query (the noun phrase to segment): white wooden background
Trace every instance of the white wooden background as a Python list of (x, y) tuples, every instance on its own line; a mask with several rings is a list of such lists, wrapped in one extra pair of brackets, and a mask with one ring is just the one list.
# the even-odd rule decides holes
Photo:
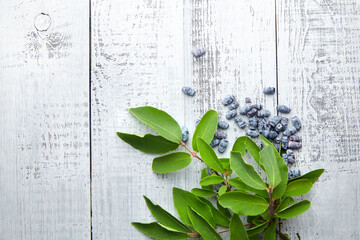
[[(359, 213), (360, 185), (359, 163), (360, 135), (360, 0), (232, 0), (94, 0), (90, 1), (20, 0), (0, 0), (0, 82), (0, 240), (27, 239), (71, 239), (138, 240), (147, 238), (130, 225), (130, 221), (152, 221), (151, 216), (142, 198), (144, 194), (175, 214), (170, 190), (175, 186), (189, 190), (198, 184), (201, 164), (195, 161), (186, 169), (171, 174), (159, 175), (151, 171), (152, 156), (141, 154), (118, 139), (115, 132), (143, 133), (152, 131), (142, 125), (127, 112), (130, 107), (152, 105), (168, 112), (193, 132), (195, 120), (209, 109), (218, 110), (223, 119), (227, 110), (219, 103), (226, 94), (234, 93), (241, 103), (246, 96), (274, 111), (277, 103), (291, 106), (293, 115), (298, 115), (302, 121), (303, 148), (298, 153), (296, 167), (305, 172), (318, 168), (327, 168), (325, 173), (306, 197), (312, 201), (312, 208), (301, 216), (287, 222), (283, 228), (294, 240), (299, 232), (303, 240), (328, 239), (360, 239), (360, 217)], [(245, 133), (232, 124), (228, 131), (230, 143)], [(194, 98), (185, 97), (180, 90), (186, 84), (198, 90)], [(190, 50), (203, 46), (208, 52), (204, 57), (194, 60)], [(278, 86), (277, 95), (265, 97), (262, 93), (263, 86)]]

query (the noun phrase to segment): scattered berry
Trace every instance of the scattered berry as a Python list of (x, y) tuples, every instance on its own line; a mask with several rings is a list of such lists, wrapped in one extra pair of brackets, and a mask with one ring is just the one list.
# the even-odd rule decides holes
[(267, 118), (268, 117), (272, 114), (271, 113), (269, 110), (263, 109), (265, 110), (261, 110), (257, 112), (257, 116), (262, 118), (265, 117)]
[(257, 112), (257, 109), (256, 108), (252, 108), (251, 110), (247, 112), (247, 116), (250, 117), (256, 116)]
[(254, 130), (248, 130), (246, 133), (246, 135), (251, 136), (249, 137), (255, 138), (259, 136), (259, 132)]
[(237, 116), (236, 118), (235, 116), (235, 121), (239, 128), (245, 128), (246, 127), (246, 123), (242, 118), (241, 116)]
[(288, 174), (288, 178), (291, 179), (297, 177), (299, 177), (301, 175), (300, 170), (296, 169), (298, 170), (290, 170)]
[(263, 93), (269, 95), (271, 95), (275, 93), (275, 88), (273, 87), (266, 87), (263, 89)]
[(286, 153), (288, 157), (288, 163), (291, 164), (295, 163), (295, 156), (292, 150), (288, 149)]
[(218, 127), (222, 129), (226, 129), (229, 128), (229, 124), (227, 122), (223, 121), (219, 121), (218, 123)]
[(240, 109), (240, 113), (241, 115), (245, 115), (253, 108), (249, 105), (245, 105), (244, 107)]
[(301, 137), (300, 137), (296, 135), (292, 135), (291, 137), (290, 135), (290, 139), (289, 137), (290, 141), (299, 142), (302, 140)]
[(223, 99), (222, 103), (224, 106), (228, 106), (229, 105), (235, 100), (235, 96), (232, 94), (227, 96)]
[(282, 138), (281, 145), (283, 149), (287, 149), (289, 140), (287, 136), (283, 136)]
[(237, 114), (236, 110), (232, 110), (229, 112), (228, 113), (225, 117), (229, 120), (235, 117)]
[(227, 134), (221, 131), (216, 131), (214, 135), (215, 138), (220, 139), (226, 139), (227, 138)]
[(290, 113), (291, 109), (287, 106), (283, 105), (278, 105), (277, 107), (277, 111), (283, 113)]
[(284, 126), (284, 130), (283, 131), (287, 129), (289, 119), (285, 117), (282, 117), (280, 123)]
[(290, 149), (300, 149), (302, 146), (303, 145), (299, 142), (289, 141), (287, 148)]
[(225, 152), (226, 149), (228, 145), (228, 141), (226, 139), (222, 139), (220, 142), (218, 149), (219, 152), (221, 153)]
[(194, 96), (196, 92), (196, 91), (190, 87), (183, 87), (182, 90), (183, 93), (189, 96)]
[(250, 104), (251, 103), (251, 99), (248, 97), (245, 98), (245, 103)]
[(260, 104), (255, 104), (251, 105), (251, 107), (257, 109), (257, 110), (261, 110), (263, 106)]
[(210, 145), (213, 149), (214, 147), (219, 145), (220, 143), (220, 139), (214, 138), (210, 144)]
[(194, 56), (194, 57), (198, 58), (202, 56), (206, 53), (206, 50), (202, 48), (198, 48), (200, 49), (196, 49), (192, 51), (192, 52)]
[(274, 116), (274, 117), (270, 119), (270, 126), (274, 128), (281, 120), (283, 118), (280, 116)]
[(249, 129), (252, 130), (256, 130), (256, 129), (258, 126), (258, 121), (256, 116), (252, 116), (254, 117), (250, 117), (249, 120)]
[(291, 120), (293, 126), (298, 130), (302, 129), (301, 128), (301, 123), (298, 117), (296, 116), (294, 116)]
[(233, 110), (238, 108), (239, 107), (239, 103), (237, 102), (233, 102), (229, 107), (230, 110)]
[(184, 127), (183, 125), (181, 129), (182, 131), (182, 140), (183, 142), (187, 142), (187, 141), (189, 137), (189, 132), (188, 128), (184, 125)]

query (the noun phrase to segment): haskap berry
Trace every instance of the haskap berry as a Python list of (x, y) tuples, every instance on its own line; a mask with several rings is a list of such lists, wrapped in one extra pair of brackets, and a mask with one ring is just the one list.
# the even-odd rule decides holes
[(202, 56), (206, 53), (206, 50), (202, 48), (199, 48), (192, 51), (192, 52), (194, 56), (194, 57), (198, 58)]
[(235, 100), (235, 96), (232, 94), (231, 94), (227, 96), (222, 100), (222, 104), (225, 106), (227, 106), (231, 104)]
[(188, 128), (184, 125), (184, 127), (183, 125), (181, 129), (182, 131), (182, 140), (183, 142), (187, 142), (187, 141), (189, 137), (189, 132)]
[(298, 117), (296, 116), (295, 116), (290, 120), (292, 121), (292, 125), (298, 130), (302, 129), (301, 128), (301, 123)]
[(237, 114), (236, 110), (231, 110), (230, 113), (229, 111), (225, 117), (229, 120), (235, 117)]
[(252, 108), (251, 110), (247, 112), (247, 116), (250, 117), (256, 116), (258, 110), (256, 108)]
[(220, 139), (215, 138), (211, 141), (210, 146), (214, 148), (214, 147), (219, 145), (220, 143)]
[(221, 153), (225, 152), (226, 149), (228, 145), (228, 141), (226, 139), (222, 139), (220, 142), (218, 149), (219, 152)]
[(266, 117), (266, 118), (270, 116), (271, 114), (272, 113), (268, 110), (266, 109), (262, 109), (264, 110), (261, 110), (257, 112), (257, 116), (262, 118)]
[(302, 140), (300, 136), (295, 135), (291, 135), (293, 136), (290, 136), (289, 140), (292, 141), (297, 142), (301, 142), (301, 140)]
[(237, 109), (239, 107), (239, 103), (237, 102), (232, 102), (234, 103), (230, 104), (229, 109), (232, 110)]
[(270, 121), (270, 126), (274, 128), (281, 120), (283, 118), (280, 116), (275, 116), (271, 118)]
[(251, 103), (251, 99), (248, 97), (245, 98), (245, 103), (250, 104)]
[(229, 128), (229, 124), (227, 122), (223, 121), (219, 121), (218, 124), (218, 128), (225, 129)]
[(286, 152), (288, 159), (288, 163), (291, 164), (295, 163), (295, 156), (292, 150), (288, 149)]
[(246, 135), (251, 136), (249, 137), (255, 138), (259, 136), (259, 132), (254, 130), (248, 130), (246, 133)]
[(196, 92), (196, 91), (190, 87), (183, 87), (182, 90), (183, 93), (189, 96), (194, 96)]
[(239, 113), (242, 115), (246, 115), (252, 108), (250, 105), (246, 105), (242, 108), (241, 108)]
[(258, 121), (256, 116), (251, 117), (249, 118), (249, 122), (248, 125), (250, 130), (255, 130), (258, 126)]
[(227, 134), (221, 131), (216, 131), (214, 135), (215, 138), (222, 139), (226, 139), (227, 138)]
[(242, 118), (241, 116), (236, 116), (235, 119), (235, 121), (239, 128), (243, 128), (242, 129), (246, 127), (246, 123)]
[(277, 107), (277, 111), (283, 113), (290, 113), (291, 110), (288, 106), (284, 105), (278, 105)]
[(254, 104), (252, 105), (251, 106), (251, 107), (257, 109), (257, 110), (261, 110), (262, 109), (262, 105), (260, 104)]
[(266, 87), (263, 89), (263, 93), (267, 95), (270, 95), (275, 93), (275, 88), (273, 87)]

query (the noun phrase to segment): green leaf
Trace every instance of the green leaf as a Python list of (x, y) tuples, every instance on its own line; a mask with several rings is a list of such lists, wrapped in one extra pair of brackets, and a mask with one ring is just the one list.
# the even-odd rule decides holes
[(287, 219), (298, 216), (299, 215), (303, 213), (309, 209), (311, 205), (310, 201), (306, 200), (301, 201), (291, 206), (276, 214), (276, 216), (283, 219)]
[[(201, 179), (203, 179), (205, 177), (209, 176), (207, 172), (207, 169), (209, 168), (206, 167), (202, 169), (201, 172)], [(213, 186), (201, 186), (202, 189), (210, 191), (213, 191)]]
[(275, 240), (276, 236), (276, 228), (277, 224), (276, 222), (272, 222), (268, 228), (266, 230), (263, 237), (263, 240)]
[(183, 152), (176, 152), (164, 156), (158, 157), (153, 160), (152, 169), (154, 172), (159, 173), (168, 173), (176, 171), (184, 168), (188, 166), (191, 162), (192, 158), (190, 154)]
[(233, 192), (229, 192), (225, 193), (219, 197), (219, 201), (222, 206), (228, 208), (229, 208), (235, 213), (239, 215), (247, 215), (252, 216), (259, 215), (266, 211), (268, 207), (268, 203), (264, 198), (246, 193), (244, 192), (235, 191)]
[(192, 146), (193, 150), (197, 152), (199, 152), (197, 138), (202, 138), (208, 145), (211, 142), (217, 129), (218, 121), (218, 114), (215, 110), (210, 110), (204, 115), (198, 124), (192, 138)]
[(201, 234), (201, 237), (205, 240), (222, 240), (222, 238), (220, 236), (210, 224), (195, 211), (189, 206), (187, 206), (187, 209), (188, 215), (191, 221), (192, 225), (197, 232)]
[(285, 209), (290, 205), (288, 204), (294, 204), (294, 199), (290, 197), (286, 197), (283, 199), (282, 200), (277, 208), (276, 207), (275, 213), (278, 212), (279, 212)]
[(301, 179), (305, 179), (310, 180), (313, 185), (316, 181), (322, 174), (325, 170), (326, 169), (319, 169), (312, 171), (303, 175), (299, 177), (294, 178), (288, 181), (290, 182)]
[(286, 190), (285, 195), (288, 196), (299, 196), (305, 194), (310, 191), (313, 185), (311, 181), (306, 179), (300, 179), (289, 183)]
[(235, 152), (241, 152), (241, 153), (244, 158), (245, 152), (246, 149), (252, 157), (259, 166), (262, 167), (260, 160), (260, 153), (261, 149), (259, 147), (252, 139), (247, 136), (242, 136), (237, 139), (234, 144), (233, 147), (232, 151)]
[(187, 226), (182, 223), (168, 212), (158, 205), (154, 203), (149, 199), (145, 196), (143, 196), (149, 209), (154, 217), (156, 219), (165, 226), (177, 231), (182, 232), (192, 232)]
[(240, 152), (231, 152), (230, 157), (230, 164), (232, 169), (245, 184), (251, 187), (259, 190), (263, 190), (267, 188), (266, 184), (264, 182), (259, 175), (255, 170), (253, 166), (246, 163), (245, 162)]
[(247, 240), (249, 239), (247, 233), (243, 224), (238, 215), (234, 214), (231, 219), (230, 225), (229, 230), (230, 228), (230, 240)]
[(142, 122), (157, 132), (163, 137), (168, 140), (175, 143), (180, 143), (182, 139), (182, 132), (180, 127), (176, 121), (170, 115), (163, 111), (153, 107), (147, 106), (143, 106), (145, 107), (131, 108), (128, 111), (132, 114)]
[(134, 134), (129, 134), (125, 133), (117, 132), (117, 135), (125, 142), (132, 146), (132, 147), (145, 153), (154, 154), (159, 154), (166, 153), (170, 151), (172, 151), (178, 148), (179, 144), (171, 142), (167, 140), (161, 136), (156, 136), (151, 134), (147, 134), (143, 136), (139, 136)]
[(219, 160), (216, 154), (209, 144), (202, 139), (200, 138), (199, 137), (197, 141), (198, 143), (197, 147), (198, 146), (201, 157), (207, 166), (208, 166), (216, 171), (220, 173), (225, 173), (225, 171), (222, 164)]
[(179, 215), (181, 220), (187, 225), (191, 225), (191, 222), (188, 216), (187, 208), (187, 204), (188, 205), (193, 209), (207, 221), (208, 221), (210, 225), (215, 227), (215, 221), (213, 215), (212, 215), (210, 207), (199, 199), (198, 197), (191, 193), (187, 191), (177, 188), (173, 187), (173, 198), (175, 207)]
[[(208, 200), (204, 198), (200, 197), (199, 199), (209, 206), (214, 217), (216, 224), (219, 225), (226, 227), (228, 227), (230, 222), (227, 216), (225, 215), (220, 211), (214, 207), (212, 203)], [(231, 215), (230, 216), (231, 218)]]
[(193, 188), (191, 191), (193, 194), (199, 197), (211, 197), (217, 195), (216, 192), (203, 189), (197, 188)]
[(163, 227), (159, 224), (154, 222), (152, 223), (146, 223), (132, 222), (132, 225), (136, 228), (150, 237), (161, 240), (177, 240), (186, 239), (190, 237), (188, 234), (184, 233), (171, 231)]
[(200, 185), (205, 186), (213, 185), (221, 183), (225, 181), (226, 180), (222, 177), (221, 176), (211, 175), (212, 176), (208, 176), (201, 179), (200, 184)]
[(222, 185), (218, 191), (218, 194), (219, 196), (223, 194), (227, 191), (227, 187), (228, 186), (224, 185), (223, 186)]
[(222, 164), (225, 171), (227, 171), (227, 175), (230, 176), (232, 173), (232, 171), (230, 167), (230, 159), (228, 158), (219, 158), (219, 160)]
[(265, 190), (259, 190), (251, 187), (247, 185), (238, 177), (230, 179), (228, 181), (230, 185), (240, 190), (245, 191), (249, 191), (257, 194), (265, 198), (269, 198), (269, 195), (267, 191)]
[(265, 223), (256, 226), (247, 230), (247, 234), (250, 236), (254, 236), (264, 231), (266, 228), (268, 224), (267, 222), (263, 222)]
[(229, 210), (228, 209), (221, 206), (218, 200), (217, 203), (217, 207), (220, 213), (222, 213), (225, 217), (230, 218), (231, 218), (231, 214)]
[(271, 186), (274, 188), (281, 182), (281, 176), (279, 168), (277, 162), (276, 156), (271, 146), (265, 146), (261, 152), (260, 153), (260, 159), (261, 163), (264, 167), (265, 172), (267, 175), (268, 180)]

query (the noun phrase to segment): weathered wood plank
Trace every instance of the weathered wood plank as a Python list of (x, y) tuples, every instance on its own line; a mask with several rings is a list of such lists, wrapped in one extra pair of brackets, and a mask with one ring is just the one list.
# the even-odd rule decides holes
[(123, 0), (119, 1), (93, 1), (92, 14), (92, 47), (93, 51), (92, 78), (92, 133), (93, 205), (93, 233), (94, 239), (148, 239), (131, 225), (132, 221), (150, 221), (151, 215), (142, 196), (144, 195), (175, 214), (171, 193), (173, 185), (183, 188), (186, 183), (186, 170), (181, 170), (173, 174), (158, 175), (152, 172), (151, 167), (153, 157), (136, 151), (117, 137), (116, 131), (143, 134), (152, 131), (127, 112), (130, 107), (149, 105), (165, 110), (175, 118), (181, 125), (184, 121), (184, 102), (181, 88), (184, 82), (183, 69), (183, 2), (162, 0), (154, 1), (146, 1), (140, 0), (130, 1)]
[(0, 30), (2, 34), (0, 41), (0, 137), (0, 239), (90, 239), (89, 132), (89, 90), (88, 64), (89, 60), (88, 47), (88, 3), (84, 1), (67, 1), (1, 1)]
[[(220, 103), (221, 99), (231, 93), (235, 94), (242, 105), (245, 97), (250, 96), (254, 102), (264, 103), (269, 110), (274, 110), (276, 103), (276, 96), (263, 97), (262, 90), (263, 86), (276, 86), (275, 67), (275, 34), (274, 3), (253, 2), (191, 1), (138, 1), (93, 1), (92, 19), (93, 52), (92, 81), (93, 181), (93, 223), (95, 239), (148, 239), (130, 225), (130, 221), (149, 221), (151, 217), (141, 196), (144, 194), (175, 214), (170, 189), (175, 186), (189, 190), (198, 185), (200, 164), (195, 161), (186, 169), (173, 174), (157, 175), (151, 172), (151, 161), (153, 157), (137, 152), (117, 138), (115, 131), (142, 133), (150, 130), (143, 126), (126, 111), (131, 107), (146, 105), (152, 105), (167, 111), (181, 123), (185, 123), (190, 128), (190, 135), (194, 132), (196, 119), (210, 109), (220, 110), (223, 120), (227, 110)], [(228, 132), (231, 145), (237, 137), (244, 135), (244, 131), (239, 131), (232, 121), (231, 128)], [(198, 92), (193, 99), (180, 93), (183, 85), (193, 86)], [(194, 59), (190, 51), (197, 47), (205, 47), (208, 52), (203, 58)], [(222, 156), (228, 156), (228, 151)]]
[(299, 168), (303, 173), (318, 168), (325, 168), (326, 171), (314, 188), (306, 197), (312, 200), (312, 207), (307, 213), (293, 221), (289, 221), (283, 229), (290, 234), (291, 238), (296, 239), (296, 232), (300, 233), (302, 239), (359, 239), (360, 228), (359, 207), (358, 200), (360, 196), (358, 191), (360, 183), (359, 176), (360, 123), (359, 125), (360, 101), (359, 83), (360, 75), (359, 59), (360, 31), (360, 1), (355, 0), (335, 1), (295, 1), (277, 0), (278, 29), (279, 89), (279, 104), (287, 104), (292, 107), (291, 115), (297, 115), (303, 121), (303, 128), (299, 134), (303, 137), (303, 148), (297, 155), (297, 161), (294, 168)]

